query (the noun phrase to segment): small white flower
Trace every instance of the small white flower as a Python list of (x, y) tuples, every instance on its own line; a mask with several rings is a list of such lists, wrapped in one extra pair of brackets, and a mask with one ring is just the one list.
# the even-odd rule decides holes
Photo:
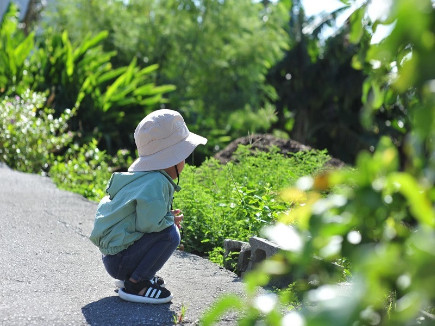
[(276, 294), (272, 293), (267, 293), (269, 294), (264, 294), (256, 297), (253, 303), (254, 307), (263, 313), (267, 314), (271, 312), (275, 307), (278, 301), (278, 298)]
[(304, 176), (304, 177), (299, 178), (296, 183), (296, 187), (300, 189), (301, 190), (306, 191), (311, 189), (314, 183), (314, 179), (312, 177), (308, 176)]
[(351, 244), (355, 244), (355, 245), (360, 243), (362, 239), (362, 238), (361, 234), (357, 231), (352, 231), (347, 234), (347, 239)]
[(286, 314), (282, 320), (281, 325), (284, 326), (305, 326), (305, 321), (303, 316), (297, 312), (295, 311), (291, 311), (290, 313)]

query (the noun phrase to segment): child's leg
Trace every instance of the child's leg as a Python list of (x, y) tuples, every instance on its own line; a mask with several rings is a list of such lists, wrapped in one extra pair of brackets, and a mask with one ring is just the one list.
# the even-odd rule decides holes
[(142, 258), (140, 262), (137, 266), (133, 273), (131, 274), (131, 278), (137, 281), (142, 280), (149, 280), (155, 276), (157, 272), (161, 269), (179, 245), (180, 243), (180, 234), (178, 228), (174, 225), (168, 228), (169, 232), (166, 234), (167, 238), (161, 239), (153, 244)]
[[(160, 232), (144, 234), (141, 239), (137, 240), (133, 245), (117, 255), (123, 255), (120, 260), (114, 258), (110, 260), (118, 260), (117, 272), (115, 278), (125, 280), (131, 277), (136, 281), (149, 280), (154, 277), (157, 271), (160, 270), (178, 246), (180, 242), (180, 237), (179, 232), (176, 226), (174, 224)], [(103, 260), (105, 260), (106, 270), (111, 264), (107, 256)]]

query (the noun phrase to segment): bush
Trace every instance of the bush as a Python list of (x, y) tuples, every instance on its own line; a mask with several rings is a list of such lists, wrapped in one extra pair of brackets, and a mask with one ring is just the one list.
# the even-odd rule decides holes
[(67, 124), (73, 115), (73, 111), (67, 110), (57, 118), (53, 118), (54, 110), (47, 108), (43, 106), (46, 100), (44, 95), (27, 91), (22, 96), (6, 97), (0, 102), (0, 159), (12, 168), (26, 172), (39, 173), (43, 170), (47, 171), (54, 155), (64, 149), (72, 140), (73, 134), (69, 132)]
[(155, 71), (159, 68), (156, 64), (140, 68), (136, 59), (131, 60), (128, 65), (114, 68), (111, 61), (116, 54), (115, 51), (108, 52), (103, 49), (102, 43), (110, 34), (105, 30), (93, 36), (85, 35), (75, 42), (71, 41), (68, 31), (61, 31), (48, 29), (36, 36), (34, 32), (26, 35), (20, 27), (16, 5), (11, 4), (0, 26), (0, 95), (19, 95), (30, 89), (37, 92), (47, 92), (47, 106), (55, 108), (56, 117), (62, 114), (65, 108), (74, 108), (76, 114), (69, 124), (72, 130), (79, 132), (83, 144), (95, 137), (104, 142), (105, 148), (113, 154), (118, 148), (133, 147), (132, 138), (123, 131), (134, 129), (139, 121), (154, 108), (165, 102), (163, 95), (173, 90), (175, 86), (167, 85), (155, 86)]
[[(206, 145), (197, 149), (196, 157), (208, 155), (234, 138), (250, 132), (266, 131), (273, 121), (272, 107), (266, 103), (275, 97), (275, 90), (266, 84), (265, 77), (269, 68), (283, 56), (282, 50), (287, 48), (288, 36), (284, 29), (288, 24), (289, 1), (268, 1), (264, 3), (250, 0), (228, 1), (192, 1), (172, 0), (168, 1), (144, 0), (127, 1), (85, 0), (54, 0), (46, 12), (49, 24), (59, 30), (68, 30), (73, 41), (81, 40), (89, 33), (96, 34), (106, 29), (110, 34), (103, 42), (105, 49), (116, 50), (118, 54), (111, 60), (115, 68), (121, 65), (127, 65), (135, 56), (139, 66), (155, 64), (159, 65), (156, 84), (175, 84), (176, 90), (166, 95), (170, 101), (168, 108), (180, 109), (191, 130), (200, 134), (205, 132), (214, 134)], [(266, 119), (259, 119), (258, 115), (263, 115)]]
[(208, 159), (199, 167), (186, 166), (181, 176), (180, 186), (183, 190), (176, 194), (174, 200), (174, 207), (180, 207), (186, 217), (183, 223), (182, 240), (186, 251), (193, 252), (199, 254), (211, 254), (212, 260), (216, 262), (221, 262), (221, 248), (224, 239), (228, 238), (246, 241), (254, 235), (258, 235), (259, 231), (262, 227), (275, 221), (279, 213), (288, 209), (292, 203), (285, 204), (279, 197), (279, 189), (290, 185), (301, 176), (316, 173), (329, 158), (324, 151), (313, 151), (299, 152), (286, 157), (273, 150), (269, 153), (263, 152), (257, 152), (253, 155), (246, 146), (240, 146), (235, 154), (237, 161), (223, 165), (214, 159)]
[[(260, 306), (251, 306), (249, 302), (256, 302), (255, 291), (248, 291), (248, 302), (229, 297), (223, 299), (205, 316), (206, 325), (215, 320), (220, 305), (238, 309), (246, 313), (241, 320), (265, 320), (268, 325), (279, 325), (283, 319), (304, 321), (299, 325), (350, 325), (357, 321), (362, 324), (391, 325), (415, 325), (409, 320), (416, 319), (422, 309), (432, 309), (435, 302), (435, 276), (430, 271), (435, 270), (435, 257), (432, 249), (435, 245), (435, 216), (430, 198), (434, 193), (430, 184), (420, 184), (408, 173), (398, 171), (398, 153), (389, 138), (383, 138), (374, 155), (364, 152), (359, 154), (356, 169), (335, 171), (312, 178), (308, 176), (298, 180), (297, 187), (290, 188), (283, 192), (284, 199), (295, 204), (293, 208), (278, 218), (279, 223), (264, 230), (263, 234), (286, 250), (261, 265), (257, 271), (247, 277), (248, 289), (254, 289), (259, 285), (266, 285), (273, 276), (291, 276), (295, 281), (291, 290), (305, 303), (299, 311), (290, 313), (285, 318), (280, 314), (290, 302), (284, 301), (281, 307), (277, 295), (268, 294), (273, 303), (269, 311)], [(343, 300), (341, 287), (335, 284), (344, 278), (341, 268), (331, 268), (333, 263), (346, 258), (351, 274), (352, 296)], [(324, 196), (325, 189), (336, 189)]]
[(75, 144), (68, 149), (64, 156), (58, 156), (54, 161), (50, 171), (50, 176), (60, 189), (64, 189), (78, 193), (91, 200), (98, 201), (106, 195), (106, 186), (112, 172), (121, 167), (129, 166), (132, 162), (131, 158), (128, 151), (119, 150), (115, 157), (108, 156), (105, 151), (99, 151), (96, 140), (92, 140), (89, 144), (81, 145)]
[[(370, 2), (364, 2), (349, 18), (351, 29), (349, 41), (359, 42), (366, 29), (374, 30), (381, 25), (391, 24), (392, 31), (380, 43), (372, 43), (354, 58), (354, 65), (367, 67), (369, 75), (363, 87), (363, 120), (366, 125), (376, 129), (372, 119), (381, 108), (387, 111), (397, 110), (397, 102), (406, 107), (409, 123), (402, 148), (388, 137), (382, 137), (374, 153), (359, 152), (356, 169), (337, 171), (313, 178), (305, 177), (297, 182), (298, 187), (289, 188), (284, 194), (285, 198), (296, 203), (295, 208), (278, 218), (281, 223), (265, 230), (265, 234), (286, 250), (261, 265), (259, 269), (247, 277), (248, 301), (231, 296), (218, 301), (202, 321), (205, 326), (211, 324), (227, 309), (234, 308), (242, 312), (240, 324), (295, 325), (315, 326), (320, 325), (433, 325), (435, 318), (426, 311), (433, 312), (435, 305), (435, 256), (434, 170), (435, 136), (435, 101), (433, 57), (435, 53), (434, 31), (435, 21), (435, 8), (430, 0), (399, 0), (392, 2), (387, 13), (371, 22), (367, 12)], [(275, 294), (256, 298), (256, 286), (266, 285), (272, 275), (292, 276), (295, 282), (292, 289), (304, 300), (300, 310), (283, 313), (290, 303), (287, 299), (281, 302)], [(342, 270), (331, 267), (331, 263), (346, 259), (351, 274), (349, 295), (344, 296), (338, 282), (342, 277)], [(266, 299), (269, 305), (261, 305)], [(323, 197), (325, 190), (330, 193)], [(430, 37), (430, 43), (424, 37)]]

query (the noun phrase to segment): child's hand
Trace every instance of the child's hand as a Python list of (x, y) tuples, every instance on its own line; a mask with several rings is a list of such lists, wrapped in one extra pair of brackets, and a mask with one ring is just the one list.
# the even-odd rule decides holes
[(180, 209), (174, 209), (176, 210), (171, 210), (171, 212), (174, 216), (174, 221), (176, 226), (180, 229), (181, 229), (181, 223), (184, 218), (184, 215), (182, 214)]

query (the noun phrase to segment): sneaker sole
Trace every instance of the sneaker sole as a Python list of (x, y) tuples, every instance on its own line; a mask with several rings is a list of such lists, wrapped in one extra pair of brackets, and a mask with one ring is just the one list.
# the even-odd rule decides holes
[(126, 293), (123, 288), (120, 288), (118, 292), (119, 297), (124, 300), (126, 301), (138, 303), (142, 303), (159, 304), (167, 303), (171, 301), (173, 297), (171, 296), (164, 298), (150, 298), (142, 296)]

